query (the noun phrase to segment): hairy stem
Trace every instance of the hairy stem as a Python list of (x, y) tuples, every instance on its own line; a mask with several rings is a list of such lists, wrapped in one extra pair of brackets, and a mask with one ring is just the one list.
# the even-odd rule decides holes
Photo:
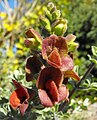
[[(82, 78), (76, 85), (72, 90), (69, 95), (69, 100), (71, 98), (74, 93), (77, 89), (78, 87), (79, 89), (80, 84), (86, 79), (95, 66), (95, 63), (91, 63), (88, 69)], [(67, 104), (65, 100), (65, 102), (59, 106), (59, 111), (64, 111), (65, 108), (68, 103)]]

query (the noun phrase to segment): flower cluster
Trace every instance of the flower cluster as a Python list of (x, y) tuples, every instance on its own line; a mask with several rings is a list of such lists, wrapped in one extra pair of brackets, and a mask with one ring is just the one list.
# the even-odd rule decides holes
[[(26, 47), (27, 47), (33, 50), (37, 44), (37, 43), (41, 45), (42, 46), (42, 50), (40, 52), (36, 52), (34, 55), (27, 58), (25, 70), (26, 72), (26, 79), (29, 83), (29, 81), (33, 81), (35, 75), (38, 74), (38, 76), (36, 82), (36, 86), (38, 94), (38, 96), (42, 105), (46, 107), (51, 107), (59, 103), (64, 100), (69, 100), (68, 95), (69, 97), (69, 91), (66, 85), (65, 83), (64, 85), (64, 80), (67, 80), (68, 83), (68, 78), (72, 78), (78, 81), (80, 80), (80, 79), (76, 72), (73, 71), (74, 67), (73, 55), (71, 51), (70, 52), (70, 48), (74, 43), (75, 45), (74, 41), (76, 37), (72, 34), (69, 35), (65, 37), (54, 35), (54, 34), (49, 36), (44, 39), (33, 29), (29, 29), (26, 33), (26, 34), (28, 38), (25, 42)], [(10, 97), (10, 104), (13, 109), (15, 109), (19, 108), (21, 113), (24, 114), (28, 106), (30, 99), (34, 97), (34, 91), (27, 88), (23, 86), (19, 83), (17, 81), (13, 80), (14, 85), (16, 86), (16, 90), (12, 92), (11, 96)], [(39, 58), (40, 56), (40, 60)]]

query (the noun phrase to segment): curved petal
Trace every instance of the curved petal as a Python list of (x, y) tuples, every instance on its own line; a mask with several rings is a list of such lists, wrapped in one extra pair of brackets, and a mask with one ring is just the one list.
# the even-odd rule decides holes
[(45, 38), (42, 44), (42, 55), (44, 59), (48, 59), (47, 58), (50, 54), (55, 48), (57, 49), (60, 55), (60, 57), (63, 57), (66, 53), (67, 55), (68, 50), (67, 43), (65, 39), (65, 37), (58, 36), (54, 35), (50, 35), (52, 36)]
[(80, 78), (77, 73), (71, 70), (69, 71), (65, 71), (64, 78), (73, 78), (75, 80), (79, 81), (80, 79)]
[(56, 49), (52, 51), (48, 58), (48, 63), (54, 67), (60, 67), (61, 63), (60, 55), (59, 54), (57, 50)]
[(42, 70), (41, 71), (37, 81), (36, 86), (40, 89), (44, 89), (44, 84), (45, 86), (46, 81), (50, 79), (54, 81), (57, 87), (61, 84), (63, 79), (62, 80), (63, 76), (60, 70), (60, 69), (52, 67), (47, 67), (49, 68), (45, 68)]
[(42, 43), (42, 53), (43, 59), (47, 59), (47, 56), (53, 51), (54, 45), (56, 41), (58, 38), (56, 35), (51, 35), (51, 36), (44, 39)]
[(68, 43), (69, 43), (73, 42), (76, 38), (76, 36), (72, 34), (70, 34), (65, 37), (65, 38)]
[(62, 57), (61, 62), (61, 70), (63, 71), (72, 70), (74, 67), (73, 59), (68, 55), (64, 56), (66, 57)]
[(19, 108), (22, 115), (24, 115), (25, 112), (28, 107), (28, 101), (24, 101), (20, 106)]
[(48, 107), (52, 107), (53, 105), (53, 104), (45, 90), (39, 89), (38, 92), (39, 97), (42, 105)]
[(27, 99), (29, 99), (29, 96), (27, 88), (23, 86), (18, 82), (16, 80), (12, 80), (14, 85), (17, 89), (19, 89), (25, 94)]
[(27, 98), (28, 100), (27, 96), (28, 97), (25, 91), (21, 88), (18, 88), (20, 89), (15, 89), (17, 90), (13, 91), (10, 97), (10, 104), (14, 110), (15, 109), (18, 108)]
[(62, 57), (66, 54), (68, 53), (68, 49), (66, 39), (65, 41), (65, 37), (63, 37), (59, 36), (57, 41), (55, 43), (55, 47), (57, 48), (60, 55), (60, 57)]
[(59, 97), (57, 87), (54, 81), (52, 80), (48, 80), (45, 85), (45, 87), (46, 91), (52, 102), (53, 103), (59, 102), (58, 101)]
[(21, 104), (20, 100), (17, 95), (17, 91), (18, 93), (17, 89), (16, 91), (13, 91), (10, 97), (10, 101), (9, 99), (10, 103), (10, 104), (13, 109), (17, 109)]
[(65, 85), (63, 83), (59, 88), (58, 90), (59, 94), (59, 102), (63, 101), (64, 100), (68, 100), (69, 92)]

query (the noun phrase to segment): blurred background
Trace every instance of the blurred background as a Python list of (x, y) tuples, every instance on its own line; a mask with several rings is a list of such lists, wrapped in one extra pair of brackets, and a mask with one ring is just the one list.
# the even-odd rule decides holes
[[(68, 27), (67, 32), (63, 35), (65, 36), (70, 33), (73, 33), (77, 37), (75, 41), (79, 43), (79, 47), (78, 50), (75, 54), (75, 65), (78, 65), (78, 70), (80, 77), (84, 74), (88, 67), (90, 63), (87, 56), (89, 53), (91, 56), (91, 46), (93, 45), (97, 46), (97, 0), (0, 0), (0, 98), (1, 96), (0, 101), (1, 108), (3, 104), (8, 102), (11, 88), (12, 89), (10, 77), (12, 73), (16, 70), (22, 70), (22, 73), (18, 73), (20, 74), (24, 73), (25, 61), (25, 60), (30, 54), (29, 49), (26, 48), (24, 44), (25, 37), (25, 31), (29, 28), (34, 27), (32, 28), (36, 29), (40, 34), (41, 32), (39, 28), (39, 16), (44, 14), (44, 12), (48, 3), (52, 1), (62, 13), (62, 17), (67, 19), (68, 23)], [(95, 67), (88, 79), (89, 81), (84, 84), (84, 88), (85, 87), (89, 88), (85, 92), (84, 90), (80, 91), (80, 90), (75, 94), (74, 98), (71, 98), (75, 101), (72, 107), (73, 109), (78, 108), (78, 106), (84, 107), (81, 109), (86, 109), (87, 105), (86, 107), (82, 104), (84, 100), (88, 99), (88, 103), (93, 103), (97, 101), (97, 92), (96, 94), (97, 88), (97, 83), (91, 90), (89, 86), (92, 82), (97, 82), (97, 67)], [(80, 98), (79, 97), (80, 95), (81, 105), (76, 101)]]

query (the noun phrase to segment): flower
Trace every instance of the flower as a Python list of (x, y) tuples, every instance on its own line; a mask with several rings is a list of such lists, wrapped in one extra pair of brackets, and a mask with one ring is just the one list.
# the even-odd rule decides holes
[(13, 109), (15, 109), (19, 108), (20, 111), (23, 116), (25, 112), (28, 107), (29, 103), (28, 103), (30, 99), (34, 96), (34, 92), (32, 90), (28, 89), (20, 84), (20, 83), (15, 80), (13, 80), (13, 84), (15, 85), (16, 89), (17, 90), (13, 91), (10, 97), (10, 104)]
[(38, 48), (41, 49), (42, 38), (40, 34), (35, 30), (32, 28), (31, 28), (27, 30), (25, 34), (26, 34), (27, 38), (24, 43), (27, 48), (31, 48), (33, 50), (37, 50)]
[(40, 71), (42, 66), (42, 64), (38, 59), (36, 56), (29, 56), (31, 57), (27, 58), (25, 70), (26, 72), (26, 79), (28, 82), (33, 80), (34, 79), (34, 75)]
[(68, 98), (69, 93), (68, 90), (65, 85), (62, 84), (63, 80), (63, 76), (60, 70), (60, 69), (52, 67), (48, 67), (46, 68), (45, 68), (42, 70), (41, 71), (37, 81), (37, 84), (36, 85), (38, 89), (38, 94), (42, 105), (46, 107), (51, 107), (57, 103), (61, 102), (63, 100), (69, 99)]
[(74, 67), (73, 59), (68, 55), (68, 49), (67, 42), (65, 38), (65, 37), (58, 36), (54, 35), (51, 35), (51, 36), (44, 39), (42, 45), (42, 53), (43, 59), (47, 60), (47, 61), (51, 66), (61, 69), (63, 71), (72, 70)]

